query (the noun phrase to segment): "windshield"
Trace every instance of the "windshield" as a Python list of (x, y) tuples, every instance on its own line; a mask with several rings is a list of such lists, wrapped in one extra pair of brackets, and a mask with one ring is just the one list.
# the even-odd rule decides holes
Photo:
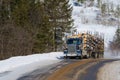
[(74, 39), (73, 37), (72, 39), (68, 39), (67, 42), (67, 44), (75, 44), (80, 45), (82, 43), (82, 39), (76, 38)]

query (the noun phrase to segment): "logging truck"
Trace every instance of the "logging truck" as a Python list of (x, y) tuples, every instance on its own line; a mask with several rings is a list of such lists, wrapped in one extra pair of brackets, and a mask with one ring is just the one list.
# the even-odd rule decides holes
[(104, 38), (103, 38), (99, 35), (95, 36), (97, 35), (93, 35), (88, 33), (80, 33), (82, 34), (78, 33), (80, 34), (69, 36), (67, 37), (66, 42), (64, 46), (64, 51), (63, 51), (66, 59), (67, 58), (72, 57), (83, 58), (102, 58), (104, 54)]

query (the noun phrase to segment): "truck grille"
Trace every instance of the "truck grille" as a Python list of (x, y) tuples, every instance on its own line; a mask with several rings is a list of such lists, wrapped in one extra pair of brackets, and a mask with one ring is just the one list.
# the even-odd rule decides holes
[(71, 53), (75, 53), (76, 49), (76, 45), (68, 45), (68, 52)]

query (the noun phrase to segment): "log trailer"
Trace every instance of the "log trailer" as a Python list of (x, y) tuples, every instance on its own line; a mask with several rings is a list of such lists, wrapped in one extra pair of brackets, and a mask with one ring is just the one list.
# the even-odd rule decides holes
[(84, 58), (102, 58), (104, 54), (104, 38), (103, 38), (99, 35), (95, 36), (97, 35), (94, 35), (86, 33), (82, 33), (80, 34), (69, 36), (67, 38), (66, 43), (64, 47), (64, 52), (65, 58), (71, 57)]

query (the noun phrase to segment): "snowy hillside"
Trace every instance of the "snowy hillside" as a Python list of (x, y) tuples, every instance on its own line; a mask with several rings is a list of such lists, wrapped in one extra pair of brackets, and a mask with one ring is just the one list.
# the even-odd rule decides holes
[(108, 3), (113, 3), (113, 5), (120, 5), (120, 0), (103, 0), (103, 2)]
[(98, 8), (94, 6), (88, 7), (84, 7), (84, 5), (80, 6), (73, 6), (72, 18), (74, 19), (74, 27), (76, 27), (78, 33), (81, 32), (88, 32), (88, 31), (94, 34), (96, 32), (100, 32), (98, 33), (104, 36), (105, 50), (105, 57), (110, 57), (111, 55), (111, 54), (107, 52), (108, 46), (109, 46), (109, 42), (113, 40), (113, 35), (114, 37), (117, 27), (118, 26), (113, 26), (100, 24), (97, 22), (97, 18), (101, 15), (101, 10)]

